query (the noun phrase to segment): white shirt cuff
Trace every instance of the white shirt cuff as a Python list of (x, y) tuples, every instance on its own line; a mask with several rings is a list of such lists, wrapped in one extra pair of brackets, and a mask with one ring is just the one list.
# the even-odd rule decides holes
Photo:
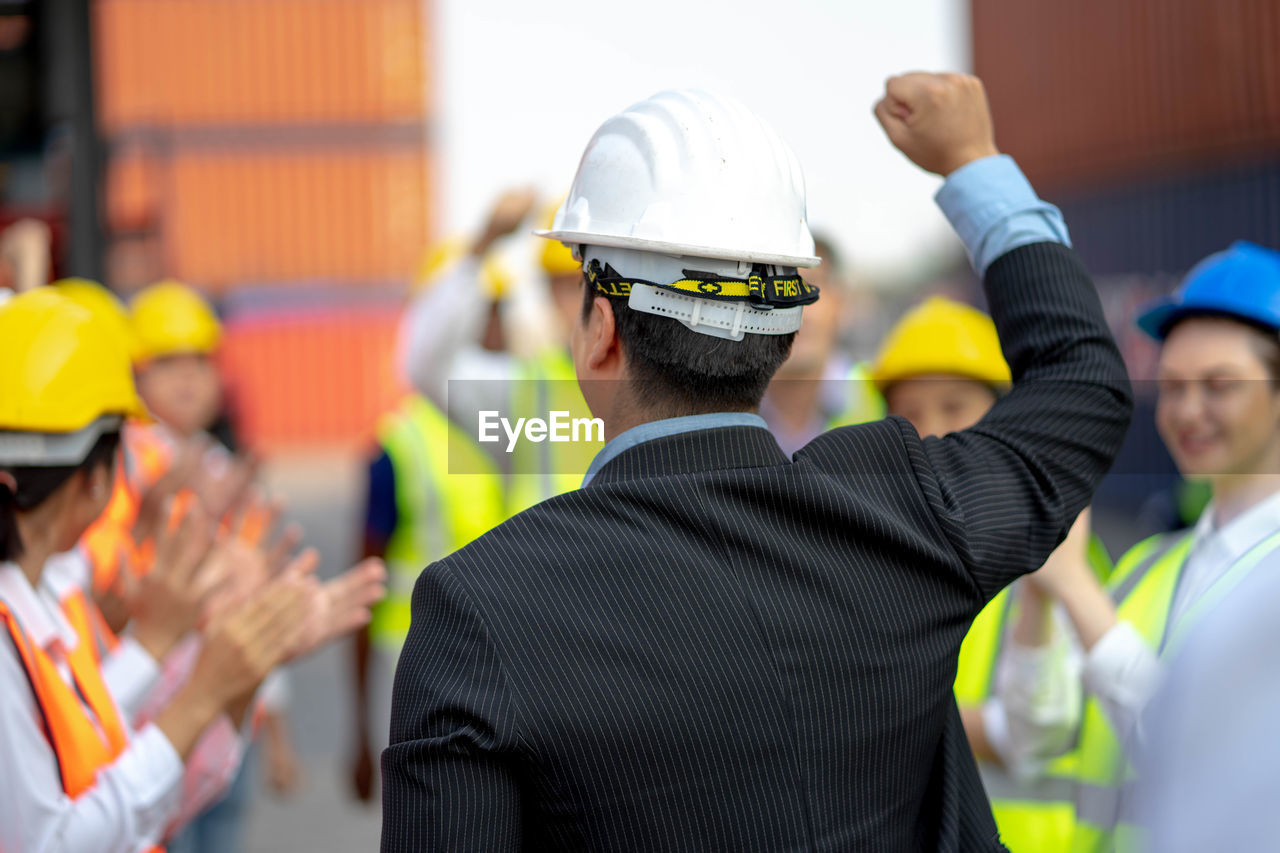
[(1084, 671), (1084, 684), (1089, 691), (1134, 711), (1140, 711), (1149, 699), (1157, 685), (1161, 669), (1157, 657), (1134, 627), (1126, 621), (1119, 621), (1098, 640), (1086, 656)]
[(128, 748), (123, 752), (112, 766), (112, 772), (125, 790), (130, 791), (140, 837), (159, 839), (165, 827), (177, 812), (181, 801), (184, 766), (181, 758), (163, 732), (153, 724), (149, 724), (132, 738)]
[(978, 273), (984, 275), (989, 265), (1006, 252), (1028, 243), (1052, 241), (1070, 245), (1070, 240), (1060, 212), (1057, 208), (1040, 200), (1012, 158), (1006, 155), (993, 155), (973, 161), (951, 173), (935, 196), (935, 200), (965, 245)]

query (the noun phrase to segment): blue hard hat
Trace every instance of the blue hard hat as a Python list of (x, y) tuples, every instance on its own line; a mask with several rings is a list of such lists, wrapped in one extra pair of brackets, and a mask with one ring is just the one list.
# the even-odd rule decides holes
[(1173, 324), (1187, 316), (1202, 315), (1228, 316), (1280, 331), (1280, 252), (1245, 241), (1237, 241), (1226, 250), (1212, 254), (1193, 267), (1173, 293), (1143, 305), (1136, 322), (1140, 329), (1157, 340), (1163, 341)]

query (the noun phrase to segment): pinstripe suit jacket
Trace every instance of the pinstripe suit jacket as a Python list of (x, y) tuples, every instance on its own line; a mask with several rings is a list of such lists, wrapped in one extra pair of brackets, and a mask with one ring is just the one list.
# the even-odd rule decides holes
[(629, 448), (603, 468), (589, 486), (535, 506), (423, 572), (414, 591), (412, 625), (395, 678), (391, 745), (385, 753), (383, 850), (1002, 850), (951, 693), (958, 650), (973, 617), (1003, 585), (1040, 566), (1087, 502), (1119, 448), (1131, 412), (1127, 379), (1088, 276), (1069, 248), (1043, 242), (1013, 250), (990, 267), (985, 285), (1016, 385), (975, 428), (925, 441), (901, 418), (827, 432), (788, 460), (765, 429), (734, 427), (674, 435)]

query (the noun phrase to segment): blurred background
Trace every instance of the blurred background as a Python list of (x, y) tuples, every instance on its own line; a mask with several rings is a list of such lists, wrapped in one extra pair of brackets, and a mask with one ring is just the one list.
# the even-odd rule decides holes
[[(1280, 247), (1280, 5), (1272, 0), (865, 0), (651, 2), (627, 7), (577, 0), (531, 3), (400, 0), (0, 0), (0, 230), (27, 218), (48, 224), (50, 278), (74, 275), (102, 281), (124, 296), (166, 276), (189, 282), (214, 298), (227, 330), (218, 358), (239, 443), (266, 455), (268, 477), (332, 568), (358, 557), (365, 463), (377, 417), (402, 395), (406, 383), (393, 367), (396, 324), (432, 245), (480, 229), (496, 196), (512, 186), (533, 186), (547, 205), (566, 192), (584, 143), (602, 119), (661, 88), (698, 86), (735, 95), (765, 117), (793, 144), (807, 172), (810, 220), (838, 247), (853, 288), (843, 339), (851, 358), (866, 358), (903, 307), (932, 291), (980, 299), (962, 251), (930, 199), (939, 181), (915, 170), (885, 142), (869, 111), (888, 74), (916, 68), (974, 70), (987, 84), (1001, 149), (1015, 157), (1042, 196), (1063, 208), (1076, 246), (1094, 275), (1139, 391), (1139, 413), (1122, 457), (1099, 497), (1094, 523), (1115, 554), (1146, 533), (1148, 497), (1174, 483), (1173, 468), (1153, 430), (1148, 389), (1154, 349), (1131, 328), (1135, 306), (1172, 286), (1194, 261), (1240, 238)], [(290, 800), (255, 797), (248, 840), (253, 851), (370, 849), (377, 843), (378, 812), (348, 799), (344, 764), (350, 727), (345, 648), (339, 647), (296, 668), (293, 707), (305, 784)], [(538, 245), (521, 231), (500, 248), (516, 282), (533, 278)]]

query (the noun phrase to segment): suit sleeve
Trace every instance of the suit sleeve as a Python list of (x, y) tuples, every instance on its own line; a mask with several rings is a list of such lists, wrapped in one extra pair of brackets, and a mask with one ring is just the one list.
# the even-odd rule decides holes
[(517, 734), (506, 676), (478, 613), (455, 578), (438, 562), (422, 572), (413, 594), (411, 627), (397, 666), (394, 683), (390, 745), (382, 755), (383, 792), (382, 853), (418, 851), (518, 851), (521, 843), (521, 800), (515, 771)]
[(997, 258), (983, 279), (989, 305), (1013, 376), (1014, 386), (975, 427), (940, 438), (919, 439), (908, 423), (896, 418), (922, 489), (942, 529), (987, 601), (1017, 577), (1040, 567), (1088, 502), (1118, 453), (1131, 417), (1132, 403), (1128, 377), (1089, 276), (1075, 252), (1057, 243), (1043, 242), (1019, 247)]

